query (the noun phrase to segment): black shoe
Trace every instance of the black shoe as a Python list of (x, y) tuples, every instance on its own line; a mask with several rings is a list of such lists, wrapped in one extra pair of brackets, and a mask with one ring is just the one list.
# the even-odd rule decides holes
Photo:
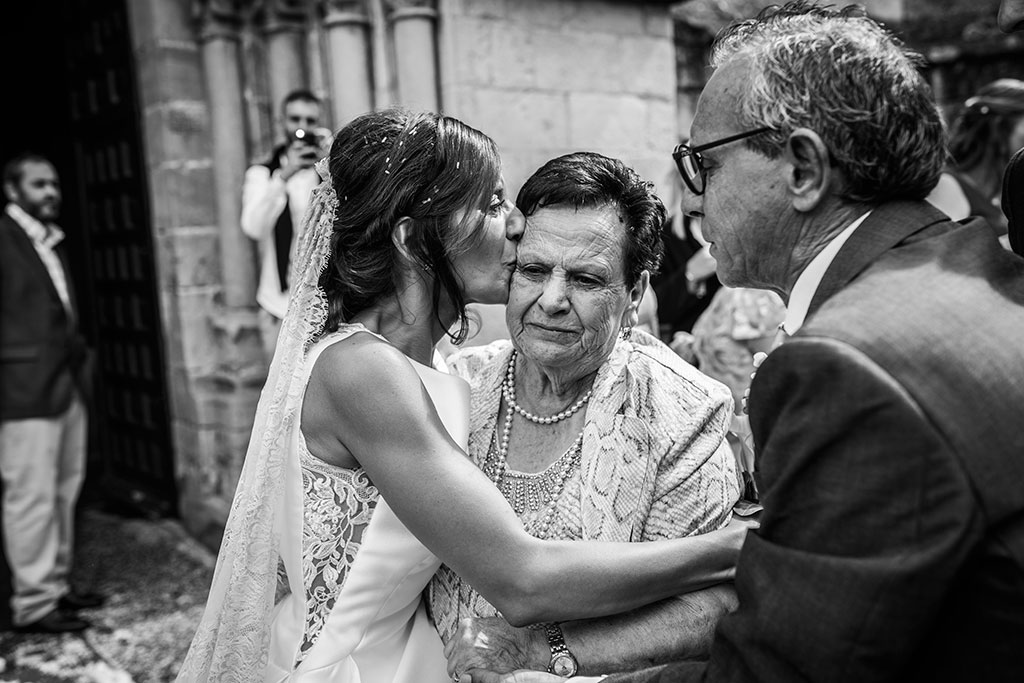
[(88, 622), (73, 614), (69, 614), (58, 608), (53, 610), (37, 621), (15, 627), (15, 631), (26, 633), (48, 633), (52, 634), (81, 631), (91, 626)]
[(72, 591), (61, 597), (58, 603), (58, 607), (63, 610), (72, 611), (101, 607), (105, 602), (106, 598), (102, 594), (87, 592), (78, 592)]

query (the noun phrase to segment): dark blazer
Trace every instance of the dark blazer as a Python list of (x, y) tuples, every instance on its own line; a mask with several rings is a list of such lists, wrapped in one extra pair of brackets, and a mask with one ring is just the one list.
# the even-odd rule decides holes
[[(43, 263), (24, 229), (3, 212), (0, 216), (0, 420), (48, 417), (60, 414), (70, 406), (76, 385), (83, 394), (87, 393), (85, 372), (86, 346), (73, 321), (68, 315)], [(72, 283), (65, 259), (58, 244), (57, 252), (64, 266), (72, 307), (76, 307)]]
[(820, 681), (829, 683), (891, 681), (1024, 681), (1024, 259), (1001, 249), (991, 230), (978, 219), (959, 225), (924, 203), (900, 202), (878, 207), (839, 252), (816, 293), (805, 327), (766, 359), (753, 382), (749, 404), (752, 429), (758, 449), (764, 514), (760, 531), (749, 535), (741, 553), (736, 581), (741, 608), (721, 621), (708, 664), (678, 664), (609, 679), (613, 681)]

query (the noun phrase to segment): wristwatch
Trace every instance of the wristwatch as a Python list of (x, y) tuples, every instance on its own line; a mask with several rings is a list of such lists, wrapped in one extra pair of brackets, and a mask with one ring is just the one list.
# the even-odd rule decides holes
[(566, 645), (563, 633), (559, 625), (553, 622), (545, 625), (545, 630), (551, 653), (551, 657), (548, 667), (548, 672), (563, 677), (573, 677), (579, 669), (577, 661)]

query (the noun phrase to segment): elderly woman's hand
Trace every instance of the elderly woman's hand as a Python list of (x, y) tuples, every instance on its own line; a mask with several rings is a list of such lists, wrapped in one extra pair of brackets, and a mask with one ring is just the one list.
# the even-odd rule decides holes
[[(470, 675), (465, 675), (460, 679), (460, 683), (469, 683), (469, 678), (474, 683), (562, 683), (566, 681), (578, 679), (569, 679), (545, 672), (521, 670), (506, 674), (500, 674), (479, 669), (471, 670)], [(586, 679), (596, 681), (597, 679)]]
[(448, 660), (448, 674), (454, 676), (456, 672), (461, 673), (473, 668), (485, 669), (500, 673), (512, 672), (518, 669), (546, 669), (551, 656), (544, 630), (511, 627), (502, 617), (466, 618), (461, 620), (458, 629), (446, 646), (444, 653)]

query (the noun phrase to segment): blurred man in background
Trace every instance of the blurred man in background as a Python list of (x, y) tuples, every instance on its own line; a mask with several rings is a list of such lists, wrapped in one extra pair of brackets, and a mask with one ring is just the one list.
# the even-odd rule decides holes
[(286, 313), (289, 291), (288, 272), (299, 238), (298, 233), (312, 190), (321, 182), (313, 166), (324, 154), (330, 132), (318, 127), (321, 113), (320, 100), (309, 90), (295, 90), (284, 98), (281, 111), (284, 141), (276, 147), (265, 161), (253, 165), (246, 171), (242, 197), (241, 227), (247, 236), (258, 241), (261, 261), (260, 273), (256, 299), (261, 309), (261, 330), (268, 358), (272, 357), (281, 321)]
[(74, 509), (84, 477), (87, 421), (85, 403), (90, 383), (86, 344), (78, 331), (78, 310), (61, 242), (65, 235), (55, 223), (61, 207), (61, 191), (56, 169), (45, 157), (26, 153), (6, 164), (3, 176), (4, 190), (8, 203), (0, 221), (0, 473), (3, 483), (3, 541), (13, 580), (12, 621), (18, 630), (54, 633), (81, 630), (89, 625), (74, 612), (103, 603), (100, 596), (75, 592), (70, 588), (69, 577), (72, 560)]

